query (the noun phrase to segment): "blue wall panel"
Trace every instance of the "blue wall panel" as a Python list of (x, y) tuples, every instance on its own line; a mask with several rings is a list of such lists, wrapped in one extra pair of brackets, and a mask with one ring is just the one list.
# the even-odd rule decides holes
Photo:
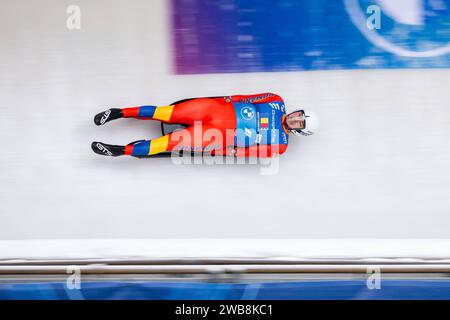
[[(220, 0), (216, 1), (202, 0), (172, 0), (176, 72), (180, 74), (203, 73), (308, 70), (384, 68), (450, 68), (450, 0), (273, 0)], [(372, 29), (367, 26), (368, 19), (371, 23)]]

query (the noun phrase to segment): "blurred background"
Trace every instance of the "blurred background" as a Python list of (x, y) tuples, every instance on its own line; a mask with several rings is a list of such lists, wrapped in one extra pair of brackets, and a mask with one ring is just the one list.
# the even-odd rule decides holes
[[(0, 161), (0, 237), (4, 248), (28, 248), (3, 252), (2, 260), (27, 259), (41, 239), (50, 239), (41, 249), (61, 243), (60, 251), (42, 252), (42, 259), (59, 258), (108, 258), (109, 245), (104, 243), (89, 253), (77, 251), (86, 239), (323, 239), (376, 238), (394, 239), (449, 238), (450, 234), (450, 108), (450, 4), (448, 0), (354, 0), (328, 1), (262, 0), (257, 2), (246, 0), (133, 0), (129, 1), (3, 0), (0, 15), (0, 142), (3, 146)], [(279, 170), (273, 176), (261, 175), (260, 165), (175, 165), (168, 159), (103, 158), (90, 151), (91, 140), (117, 144), (159, 136), (159, 124), (151, 121), (122, 120), (100, 128), (95, 126), (92, 119), (96, 113), (108, 108), (150, 104), (163, 105), (188, 97), (262, 93), (275, 92), (284, 98), (288, 111), (303, 107), (314, 110), (320, 117), (320, 130), (313, 137), (292, 139), (287, 153), (281, 157)], [(398, 257), (419, 257), (430, 250), (440, 258), (447, 257), (448, 243), (443, 240), (424, 246), (418, 254), (399, 250)], [(296, 257), (303, 257), (309, 245), (291, 246)], [(82, 241), (72, 253), (63, 245), (64, 241)], [(379, 244), (386, 250), (396, 246), (393, 240)], [(313, 259), (322, 257), (319, 248)], [(239, 241), (230, 248), (240, 248)], [(276, 248), (269, 254), (278, 256)], [(377, 257), (386, 256), (377, 250)], [(397, 255), (389, 251), (390, 259)]]

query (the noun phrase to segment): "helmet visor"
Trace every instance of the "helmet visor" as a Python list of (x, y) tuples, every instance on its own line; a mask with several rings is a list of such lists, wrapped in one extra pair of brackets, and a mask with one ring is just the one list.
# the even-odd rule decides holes
[(303, 111), (295, 111), (286, 116), (286, 123), (287, 125), (290, 130), (301, 130), (305, 129), (306, 124), (305, 120), (305, 116)]

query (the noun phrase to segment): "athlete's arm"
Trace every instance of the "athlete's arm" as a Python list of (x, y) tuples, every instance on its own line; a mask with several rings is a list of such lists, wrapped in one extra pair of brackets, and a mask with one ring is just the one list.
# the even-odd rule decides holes
[(258, 103), (280, 102), (283, 102), (283, 100), (279, 95), (272, 93), (260, 93), (262, 94), (244, 95), (235, 95), (231, 96), (231, 98), (232, 102), (251, 103), (255, 104)]

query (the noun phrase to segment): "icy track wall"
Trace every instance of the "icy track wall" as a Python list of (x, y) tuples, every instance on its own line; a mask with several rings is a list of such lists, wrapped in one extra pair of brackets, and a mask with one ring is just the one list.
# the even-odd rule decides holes
[[(378, 36), (408, 52), (437, 52), (424, 57), (402, 55), (375, 43), (356, 26), (346, 10), (348, 1), (261, 1), (258, 7), (248, 7), (253, 1), (213, 1), (220, 7), (204, 8), (209, 1), (98, 1), (77, 0), (81, 15), (81, 29), (67, 29), (69, 2), (49, 0), (38, 1), (3, 0), (0, 15), (0, 142), (2, 146), (0, 161), (0, 239), (122, 238), (450, 238), (450, 168), (450, 92), (448, 42), (448, 1), (407, 1), (416, 4), (400, 12), (386, 1), (376, 1), (381, 9), (381, 27)], [(303, 106), (315, 110), (320, 116), (321, 127), (317, 134), (307, 139), (291, 139), (289, 150), (280, 160), (279, 173), (262, 177), (258, 166), (173, 165), (168, 159), (105, 158), (91, 153), (90, 142), (95, 140), (119, 144), (157, 136), (159, 129), (156, 123), (126, 119), (98, 129), (92, 122), (94, 114), (108, 107), (153, 104), (163, 105), (187, 97), (253, 93), (274, 91), (284, 97), (288, 110)], [(218, 32), (202, 21), (218, 14), (214, 21), (227, 28)], [(236, 43), (246, 46), (241, 55), (235, 55)], [(392, 67), (404, 69), (347, 70)], [(265, 10), (267, 18), (262, 19), (258, 10)], [(192, 20), (197, 21), (197, 29), (192, 32)], [(364, 13), (364, 2), (357, 7)], [(311, 9), (297, 8), (299, 3)], [(328, 16), (324, 10), (338, 13)], [(302, 19), (292, 19), (298, 12)]]

